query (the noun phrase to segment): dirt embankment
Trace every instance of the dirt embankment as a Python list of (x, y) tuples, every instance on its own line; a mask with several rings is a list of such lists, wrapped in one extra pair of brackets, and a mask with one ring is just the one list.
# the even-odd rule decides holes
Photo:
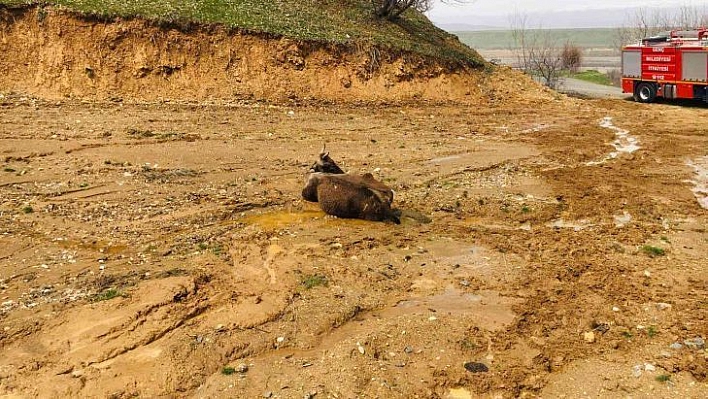
[[(315, 99), (329, 101), (395, 101), (413, 99), (474, 101), (489, 95), (485, 90), (485, 82), (502, 80), (509, 71), (483, 71), (455, 63), (440, 61), (408, 53), (393, 53), (359, 43), (339, 45), (297, 41), (239, 32), (218, 26), (200, 27), (183, 30), (158, 26), (154, 23), (138, 19), (128, 20), (100, 21), (49, 8), (0, 9), (0, 90), (33, 94), (45, 98), (75, 97), (105, 100), (125, 99), (148, 100), (173, 99), (203, 100), (218, 99), (262, 99), (274, 101)], [(504, 86), (502, 97), (524, 94), (526, 85), (519, 82), (512, 86)]]

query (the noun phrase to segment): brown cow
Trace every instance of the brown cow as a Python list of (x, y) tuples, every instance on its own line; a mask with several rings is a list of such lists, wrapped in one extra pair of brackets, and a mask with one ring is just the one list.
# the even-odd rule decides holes
[(322, 210), (328, 214), (343, 218), (356, 218), (375, 221), (392, 221), (396, 224), (400, 224), (400, 219), (391, 208), (394, 192), (383, 183), (378, 181), (369, 173), (362, 175), (353, 175), (345, 173), (329, 156), (324, 147), (318, 161), (309, 171), (306, 183), (301, 195), (306, 201), (319, 202)]

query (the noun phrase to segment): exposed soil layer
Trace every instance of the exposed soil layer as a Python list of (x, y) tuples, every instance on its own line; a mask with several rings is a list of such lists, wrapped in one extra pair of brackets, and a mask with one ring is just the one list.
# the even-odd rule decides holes
[[(390, 51), (356, 42), (340, 45), (298, 41), (240, 32), (218, 26), (194, 27), (186, 30), (168, 29), (140, 19), (103, 22), (48, 8), (0, 9), (0, 88), (50, 98), (74, 97), (107, 100), (181, 100), (252, 99), (278, 101), (320, 100), (325, 101), (397, 101), (414, 99), (477, 102), (488, 97), (485, 82), (508, 78), (510, 72), (475, 69), (457, 62), (443, 62), (411, 53)], [(517, 81), (500, 87), (504, 97), (528, 96), (535, 98), (539, 96), (526, 79), (514, 74)]]
[[(708, 337), (707, 309), (708, 211), (699, 205), (696, 164), (707, 155), (708, 137), (699, 127), (708, 123), (705, 107), (636, 104), (618, 100), (550, 100), (530, 106), (521, 103), (475, 107), (410, 105), (399, 107), (285, 107), (254, 105), (131, 105), (44, 101), (5, 95), (0, 104), (0, 307), (0, 393), (36, 397), (167, 395), (210, 397), (375, 397), (558, 396), (706, 397), (706, 352), (694, 340)], [(335, 159), (349, 172), (372, 172), (396, 190), (395, 206), (405, 211), (402, 225), (329, 218), (299, 197), (305, 172), (325, 141)], [(610, 157), (619, 128), (641, 148)]]

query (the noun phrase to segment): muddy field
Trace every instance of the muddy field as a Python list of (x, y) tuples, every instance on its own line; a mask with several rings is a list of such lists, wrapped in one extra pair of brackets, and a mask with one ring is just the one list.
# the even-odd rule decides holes
[[(483, 106), (272, 106), (254, 103), (206, 105), (51, 102), (5, 95), (0, 103), (0, 394), (9, 397), (122, 397), (341, 398), (594, 397), (707, 398), (708, 357), (702, 340), (708, 338), (708, 182), (708, 114), (702, 105), (641, 105), (621, 100), (583, 101), (564, 98)], [(299, 197), (305, 174), (324, 141), (342, 167), (353, 173), (371, 172), (396, 190), (395, 206), (403, 211), (402, 225), (333, 219)]]

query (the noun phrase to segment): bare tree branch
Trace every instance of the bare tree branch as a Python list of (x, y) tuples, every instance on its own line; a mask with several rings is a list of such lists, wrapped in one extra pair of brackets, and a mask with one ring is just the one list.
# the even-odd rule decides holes
[[(422, 12), (429, 11), (433, 6), (435, 0), (371, 0), (375, 8), (375, 14), (377, 17), (384, 18), (391, 20), (395, 19), (408, 9), (412, 8)], [(474, 2), (476, 0), (437, 0), (441, 3), (448, 4), (462, 4)]]

